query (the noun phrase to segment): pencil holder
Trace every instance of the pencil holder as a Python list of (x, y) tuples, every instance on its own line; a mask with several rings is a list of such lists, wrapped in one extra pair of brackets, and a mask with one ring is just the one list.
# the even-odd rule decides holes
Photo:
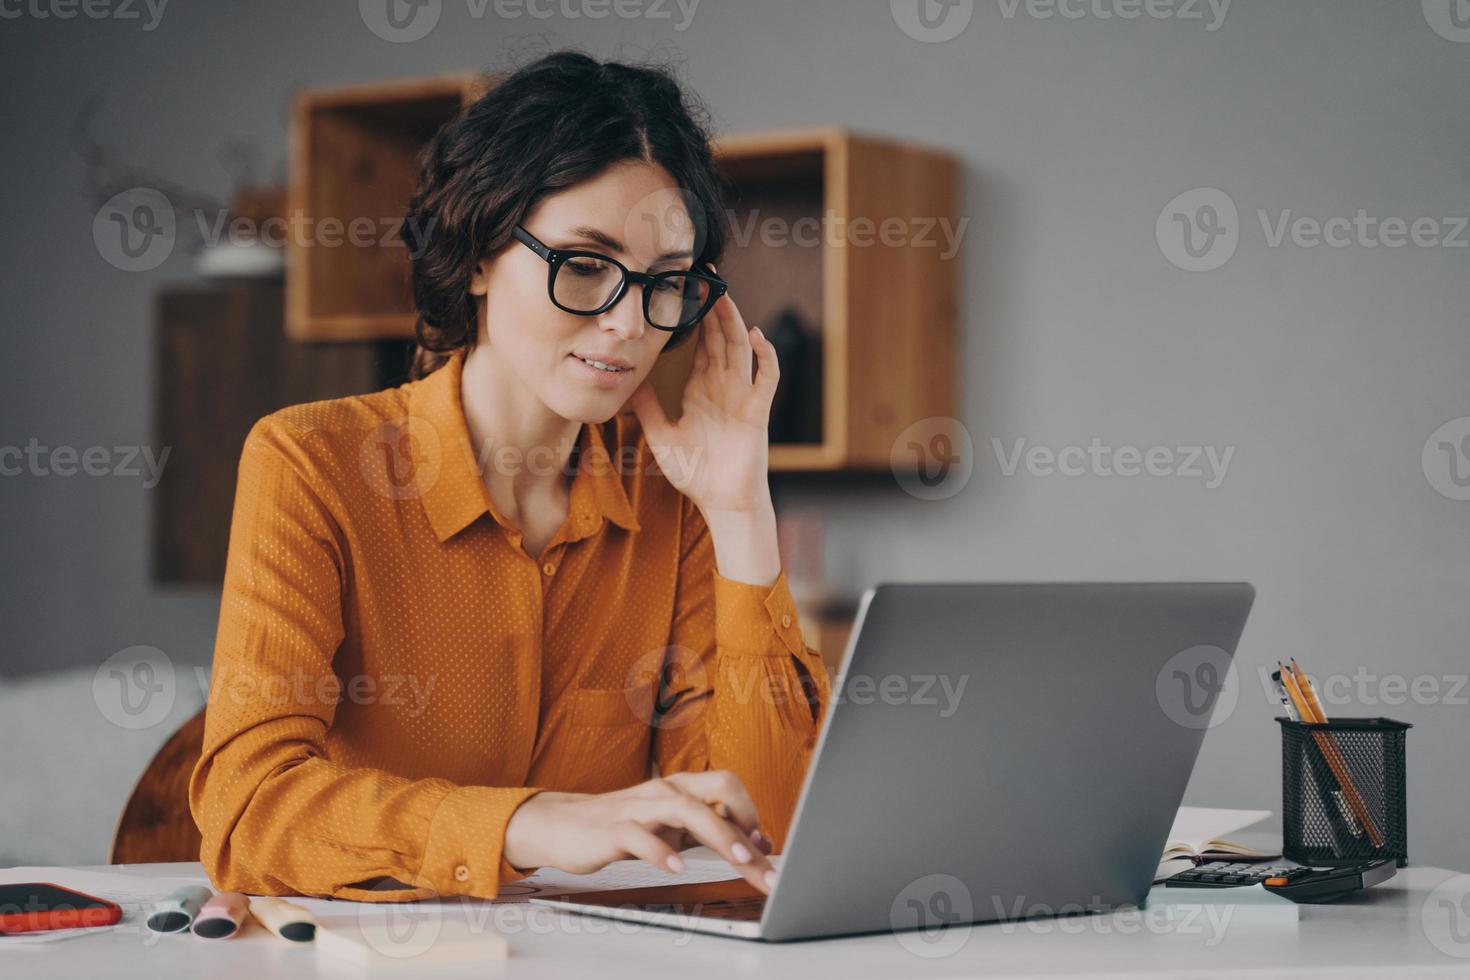
[(1282, 784), (1283, 856), (1297, 863), (1315, 866), (1346, 865), (1392, 857), (1400, 868), (1406, 864), (1406, 782), (1405, 739), (1409, 724), (1383, 718), (1335, 719), (1321, 725), (1277, 718), (1282, 734)]

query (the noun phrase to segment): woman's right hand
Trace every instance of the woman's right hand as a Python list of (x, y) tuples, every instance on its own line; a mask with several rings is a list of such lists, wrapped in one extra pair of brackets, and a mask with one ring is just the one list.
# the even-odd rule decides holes
[(502, 856), (516, 868), (549, 866), (572, 873), (588, 874), (618, 859), (640, 858), (674, 873), (686, 870), (678, 851), (702, 843), (719, 853), (752, 885), (763, 893), (770, 892), (776, 873), (766, 857), (773, 845), (758, 832), (756, 807), (740, 779), (731, 771), (677, 772), (621, 790), (600, 794), (543, 791), (527, 799), (514, 811), (506, 829)]

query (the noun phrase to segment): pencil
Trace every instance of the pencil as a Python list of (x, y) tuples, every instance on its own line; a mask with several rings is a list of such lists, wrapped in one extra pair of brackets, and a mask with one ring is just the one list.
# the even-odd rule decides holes
[(1304, 698), (1319, 722), (1327, 724), (1327, 717), (1320, 701), (1310, 680), (1302, 670), (1294, 657), (1291, 661), (1291, 670), (1298, 683)]
[[(1316, 731), (1314, 738), (1346, 797), (1350, 808), (1364, 828), (1375, 847), (1382, 847), (1384, 840), (1355, 785), (1349, 767), (1333, 734), (1329, 732)], [(1284, 685), (1304, 719), (1319, 724), (1327, 724), (1327, 719), (1314, 690), (1293, 659), (1291, 668), (1278, 662)]]

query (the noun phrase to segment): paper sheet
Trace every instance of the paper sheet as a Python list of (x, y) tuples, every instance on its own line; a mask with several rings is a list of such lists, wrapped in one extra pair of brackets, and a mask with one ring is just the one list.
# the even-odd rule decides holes
[[(741, 877), (728, 863), (708, 847), (698, 847), (681, 852), (688, 868), (684, 873), (674, 874), (657, 868), (642, 860), (618, 861), (591, 875), (574, 875), (552, 869), (544, 869), (527, 879), (504, 886), (501, 892), (532, 887), (519, 901), (548, 892), (584, 892), (680, 884), (690, 884), (731, 879)], [(781, 855), (768, 858), (779, 869)]]

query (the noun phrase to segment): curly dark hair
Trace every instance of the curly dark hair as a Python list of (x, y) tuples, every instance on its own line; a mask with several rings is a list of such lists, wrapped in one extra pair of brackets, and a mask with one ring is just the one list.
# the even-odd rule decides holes
[[(513, 231), (543, 195), (578, 184), (625, 159), (659, 164), (675, 181), (696, 228), (695, 265), (717, 263), (726, 244), (725, 185), (712, 161), (707, 110), (697, 98), (683, 91), (670, 67), (598, 61), (579, 51), (559, 51), (542, 57), (507, 76), (439, 129), (421, 155), (418, 185), (399, 233), (411, 255), (413, 292), (417, 313), (413, 377), (423, 377), (444, 363), (452, 352), (473, 347), (477, 332), (476, 303), (467, 290), (476, 264), (511, 243)], [(665, 346), (665, 352), (681, 344), (696, 328), (678, 331)]]

